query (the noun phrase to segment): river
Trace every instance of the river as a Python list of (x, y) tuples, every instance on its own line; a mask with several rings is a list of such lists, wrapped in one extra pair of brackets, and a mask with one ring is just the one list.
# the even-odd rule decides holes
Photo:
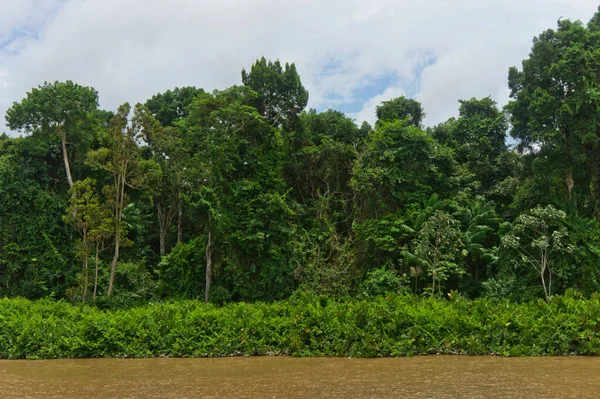
[(531, 358), (470, 357), (456, 356), (429, 356), (425, 357), (382, 359), (309, 358), (267, 357), (210, 359), (95, 359), (73, 360), (0, 361), (0, 397), (4, 399), (47, 398), (78, 399), (107, 398), (382, 398), (600, 398), (600, 358), (583, 357)]

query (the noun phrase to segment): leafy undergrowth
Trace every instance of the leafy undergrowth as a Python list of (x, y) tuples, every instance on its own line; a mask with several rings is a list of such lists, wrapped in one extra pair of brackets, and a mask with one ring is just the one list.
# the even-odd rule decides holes
[(585, 299), (575, 294), (553, 298), (549, 305), (542, 301), (524, 303), (496, 302), (484, 299), (472, 300), (461, 299), (446, 300), (395, 295), (358, 300), (337, 301), (323, 296), (297, 295), (286, 301), (271, 303), (237, 303), (219, 306), (193, 301), (158, 303), (126, 309), (111, 310), (48, 300), (0, 299), (0, 358), (18, 359), (120, 357), (211, 357), (243, 355), (341, 356), (362, 357), (406, 356), (443, 353), (477, 355), (526, 356), (551, 355), (600, 355), (600, 295)]

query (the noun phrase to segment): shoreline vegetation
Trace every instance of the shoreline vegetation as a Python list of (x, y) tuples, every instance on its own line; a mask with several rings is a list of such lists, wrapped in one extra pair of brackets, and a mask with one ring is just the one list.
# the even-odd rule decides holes
[(194, 301), (156, 303), (124, 309), (102, 309), (93, 306), (50, 300), (0, 299), (0, 359), (108, 358), (201, 357), (275, 355), (371, 358), (442, 354), (514, 356), (600, 355), (600, 295), (596, 294), (586, 299), (572, 290), (565, 295), (553, 297), (548, 304), (542, 300), (519, 303), (482, 299), (470, 300), (460, 297), (448, 299), (422, 298), (401, 294), (392, 294), (359, 300), (351, 299), (341, 301), (322, 296), (299, 293), (284, 301), (271, 303), (232, 303), (221, 306)]

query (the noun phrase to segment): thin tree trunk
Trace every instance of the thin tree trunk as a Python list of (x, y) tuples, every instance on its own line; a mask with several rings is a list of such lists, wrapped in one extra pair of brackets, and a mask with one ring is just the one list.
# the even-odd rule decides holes
[(177, 232), (177, 243), (181, 243), (182, 241), (182, 226), (183, 222), (182, 211), (182, 200), (181, 187), (178, 191), (178, 211)]
[[(209, 293), (211, 281), (212, 257), (212, 239), (211, 232), (209, 227), (207, 240), (206, 251), (206, 270), (205, 293), (205, 302), (209, 302)], [(210, 216), (209, 218), (209, 224), (210, 222)]]
[(86, 253), (84, 263), (84, 280), (83, 297), (82, 295), (83, 302), (86, 302), (87, 296), (87, 290), (89, 282), (88, 265), (88, 255), (86, 250)]
[(552, 281), (552, 271), (549, 267), (548, 269), (549, 273), (549, 278), (548, 291), (549, 297), (551, 297)]
[(88, 267), (88, 258), (86, 253), (86, 257), (84, 263), (84, 281), (83, 298), (82, 296), (83, 302), (86, 302), (87, 296), (87, 290), (89, 282)]
[(62, 130), (62, 128), (59, 128), (59, 136), (60, 136), (63, 155), (63, 159), (67, 177), (69, 187), (73, 187), (73, 182), (71, 174), (69, 161), (68, 158), (68, 154), (66, 146), (66, 135)]
[(99, 247), (100, 243), (98, 242), (96, 243), (95, 262), (95, 273), (94, 284), (93, 295), (93, 299), (94, 303), (96, 301), (97, 291), (98, 280), (99, 266)]
[(123, 170), (122, 175), (118, 176), (117, 181), (117, 191), (116, 196), (117, 200), (116, 211), (116, 215), (117, 225), (115, 235), (115, 250), (112, 262), (111, 263), (111, 269), (109, 281), (109, 286), (107, 294), (110, 297), (112, 294), (114, 282), (114, 278), (117, 264), (119, 256), (120, 242), (120, 234), (124, 203), (125, 178), (127, 169), (126, 166)]
[(163, 257), (165, 256), (166, 252), (165, 246), (166, 236), (166, 231), (162, 228), (160, 228), (159, 237), (159, 248), (160, 256)]
[(544, 275), (545, 270), (543, 268), (542, 271), (540, 274), (544, 291), (546, 302), (549, 302), (549, 297)]
[(549, 294), (545, 279), (545, 273), (547, 266), (547, 261), (543, 250), (541, 250), (540, 253), (540, 270), (539, 268), (540, 276), (541, 278), (544, 291), (546, 302), (549, 302)]
[(166, 235), (166, 228), (165, 215), (159, 202), (158, 201), (156, 205), (159, 225), (159, 252), (161, 257), (165, 256), (166, 251), (165, 247)]
[(115, 235), (115, 250), (113, 258), (111, 264), (111, 268), (109, 281), (109, 285), (107, 295), (108, 296), (110, 297), (112, 295), (116, 265), (119, 257), (120, 239), (120, 231), (119, 233), (120, 226), (119, 226)]
[[(82, 301), (85, 301), (84, 296), (85, 283), (84, 279), (85, 271), (85, 260), (83, 260), (82, 263), (82, 270), (80, 282), (81, 286), (82, 294)], [(75, 297), (72, 298), (75, 299)]]
[(87, 289), (89, 281), (88, 266), (89, 257), (87, 239), (87, 231), (84, 227), (83, 234), (83, 249), (84, 255), (83, 270), (83, 274), (82, 278), (83, 282), (83, 287), (82, 300), (85, 304), (87, 295)]

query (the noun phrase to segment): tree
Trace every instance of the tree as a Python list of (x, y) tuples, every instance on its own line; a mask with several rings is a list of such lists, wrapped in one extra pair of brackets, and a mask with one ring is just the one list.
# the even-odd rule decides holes
[[(311, 110), (301, 114), (295, 136), (295, 141), (287, 146), (288, 155), (285, 164), (285, 176), (288, 183), (293, 189), (293, 193), (296, 199), (305, 207), (307, 212), (313, 212), (315, 208), (324, 204), (328, 205), (327, 210), (321, 207), (321, 211), (325, 211), (330, 216), (337, 216), (332, 222), (337, 224), (342, 220), (347, 220), (352, 208), (352, 200), (353, 192), (349, 185), (353, 164), (356, 157), (356, 145), (362, 141), (359, 130), (352, 119), (348, 118), (341, 112), (329, 110), (321, 113)], [(316, 217), (311, 213), (309, 217), (313, 222)], [(328, 198), (336, 198), (330, 202)]]
[(505, 142), (508, 126), (506, 115), (498, 109), (496, 102), (489, 97), (481, 99), (460, 100), (459, 117), (451, 120), (433, 129), (433, 134), (436, 139), (454, 150), (456, 160), (472, 178), (462, 182), (475, 188), (477, 194), (488, 195), (500, 183), (509, 176), (511, 172), (510, 165), (507, 161), (507, 146)]
[(364, 148), (354, 165), (351, 184), (356, 192), (355, 203), (358, 221), (373, 217), (378, 218), (389, 212), (395, 212), (404, 208), (411, 203), (420, 203), (435, 193), (448, 193), (452, 187), (450, 177), (454, 169), (454, 162), (451, 151), (446, 147), (438, 143), (427, 133), (403, 120), (392, 122), (383, 122), (365, 139)]
[(186, 153), (180, 127), (165, 127), (144, 107), (139, 107), (138, 113), (144, 139), (148, 145), (143, 152), (144, 160), (140, 162), (140, 166), (143, 171), (142, 175), (143, 184), (151, 199), (156, 211), (159, 228), (159, 250), (160, 256), (166, 256), (166, 248), (167, 234), (175, 218), (179, 217), (178, 226), (177, 242), (181, 242), (182, 192), (184, 186), (183, 181)]
[(382, 104), (376, 107), (376, 115), (378, 119), (377, 124), (384, 122), (391, 122), (399, 120), (407, 120), (409, 124), (419, 128), (423, 119), (426, 115), (421, 105), (421, 103), (413, 99), (409, 99), (403, 96), (391, 100), (382, 102)]
[(512, 136), (519, 140), (519, 147), (523, 152), (535, 154), (536, 158), (548, 161), (544, 169), (544, 175), (557, 175), (561, 183), (563, 197), (574, 198), (580, 196), (586, 200), (580, 202), (589, 213), (599, 214), (600, 210), (600, 112), (600, 28), (598, 13), (586, 28), (581, 22), (572, 22), (568, 20), (558, 20), (558, 30), (548, 30), (535, 38), (529, 58), (523, 61), (522, 70), (512, 67), (509, 71), (509, 84), (512, 100), (507, 108), (511, 112)]
[(205, 93), (203, 89), (198, 89), (192, 86), (178, 88), (161, 93), (155, 95), (150, 99), (145, 102), (144, 106), (160, 123), (164, 127), (173, 126), (179, 121), (187, 117), (189, 113), (189, 107), (198, 95)]
[(474, 294), (478, 293), (480, 286), (480, 282), (491, 274), (490, 266), (497, 262), (497, 246), (498, 242), (497, 232), (502, 220), (498, 216), (493, 202), (487, 200), (481, 196), (473, 197), (467, 192), (456, 199), (458, 209), (457, 216), (461, 223), (462, 239), (464, 246), (463, 260), (469, 278), (463, 280), (461, 285), (462, 291), (470, 291)]
[(296, 226), (290, 220), (294, 213), (288, 204), (287, 189), (283, 176), (283, 157), (281, 132), (269, 124), (251, 104), (255, 104), (257, 94), (247, 87), (233, 87), (212, 95), (200, 96), (190, 110), (190, 115), (186, 122), (186, 145), (192, 154), (186, 167), (186, 181), (191, 185), (189, 200), (200, 213), (199, 224), (207, 239), (205, 255), (206, 259), (205, 300), (209, 298), (213, 271), (218, 269), (222, 279), (230, 284), (235, 296), (245, 299), (271, 299), (283, 297), (292, 290), (292, 260), (290, 254)]
[(96, 222), (88, 232), (88, 237), (91, 243), (93, 243), (95, 248), (95, 254), (94, 258), (95, 264), (95, 268), (93, 290), (92, 300), (95, 302), (97, 297), (99, 272), (99, 253), (105, 249), (105, 241), (114, 237), (115, 233), (115, 222), (110, 210), (104, 203), (103, 205), (99, 207), (97, 214), (95, 216)]
[(518, 217), (512, 225), (510, 231), (502, 237), (502, 243), (505, 248), (515, 250), (522, 262), (530, 265), (539, 275), (543, 288), (546, 301), (549, 301), (552, 293), (552, 277), (555, 272), (553, 268), (554, 255), (563, 252), (572, 252), (573, 246), (567, 242), (568, 232), (565, 224), (566, 214), (550, 205), (543, 208), (539, 206)]
[(433, 214), (422, 226), (417, 237), (413, 242), (414, 251), (403, 251), (402, 255), (407, 262), (423, 267), (432, 278), (431, 295), (435, 295), (436, 287), (441, 293), (441, 284), (446, 281), (449, 275), (459, 275), (464, 273), (464, 269), (459, 262), (462, 251), (462, 240), (459, 222), (446, 212), (437, 209)]
[(279, 61), (268, 61), (263, 57), (253, 64), (249, 72), (242, 68), (242, 83), (258, 94), (255, 105), (259, 113), (273, 126), (278, 127), (282, 125), (293, 125), (297, 117), (307, 105), (309, 94), (302, 84), (294, 63), (290, 64), (286, 63), (284, 68)]
[(128, 117), (131, 111), (131, 106), (127, 102), (119, 107), (118, 111), (110, 121), (108, 129), (109, 146), (89, 153), (90, 163), (110, 173), (113, 179), (113, 183), (106, 186), (104, 190), (113, 211), (115, 221), (114, 248), (114, 254), (111, 264), (109, 284), (107, 295), (112, 296), (115, 271), (119, 256), (120, 247), (126, 239), (125, 235), (126, 229), (123, 223), (123, 212), (128, 200), (126, 193), (128, 187), (132, 186), (139, 175), (138, 165), (139, 155), (138, 141), (140, 137), (140, 110), (141, 106), (137, 105), (131, 124)]
[(65, 170), (69, 187), (73, 187), (73, 180), (71, 172), (67, 147), (67, 138), (79, 134), (83, 124), (93, 116), (98, 106), (98, 94), (93, 88), (78, 85), (71, 81), (51, 83), (46, 82), (42, 85), (32, 89), (20, 103), (14, 102), (7, 112), (6, 118), (8, 126), (15, 130), (22, 130), (28, 133), (32, 132), (47, 135), (57, 135), (60, 139)]
[[(172, 223), (174, 217), (172, 213), (177, 211), (177, 244), (183, 241), (183, 185), (181, 169), (185, 164), (184, 158), (186, 153), (183, 143), (181, 124), (189, 114), (190, 107), (196, 98), (206, 94), (205, 90), (187, 86), (154, 95), (144, 105), (153, 118), (144, 117), (144, 137), (151, 154), (151, 158), (158, 164), (163, 181), (154, 181), (160, 185), (152, 184), (148, 185), (155, 188), (153, 192), (153, 201), (156, 208), (161, 232), (159, 243), (161, 256), (166, 254), (166, 232)], [(176, 201), (176, 207), (173, 207), (173, 201)]]
[(227, 190), (228, 178), (238, 162), (236, 158), (240, 155), (235, 148), (236, 142), (234, 134), (239, 127), (227, 117), (227, 111), (222, 113), (222, 109), (227, 107), (227, 101), (216, 92), (216, 96), (208, 94), (199, 96), (190, 109), (190, 115), (186, 122), (186, 127), (190, 132), (189, 149), (190, 153), (185, 170), (186, 180), (190, 182), (191, 188), (189, 198), (195, 208), (200, 209), (206, 214), (205, 229), (206, 238), (205, 257), (206, 262), (204, 296), (205, 302), (209, 302), (212, 277), (214, 232), (219, 230), (223, 212), (221, 208), (224, 190)]
[(81, 247), (79, 251), (79, 256), (83, 263), (82, 272), (82, 299), (85, 303), (87, 296), (87, 291), (89, 284), (89, 275), (88, 264), (90, 252), (90, 244), (96, 244), (96, 255), (93, 300), (96, 298), (98, 274), (98, 258), (99, 244), (107, 234), (106, 232), (111, 230), (108, 210), (102, 204), (99, 197), (95, 192), (95, 180), (88, 178), (84, 180), (75, 182), (70, 191), (71, 196), (64, 220), (67, 223), (72, 225), (78, 232), (81, 236)]

